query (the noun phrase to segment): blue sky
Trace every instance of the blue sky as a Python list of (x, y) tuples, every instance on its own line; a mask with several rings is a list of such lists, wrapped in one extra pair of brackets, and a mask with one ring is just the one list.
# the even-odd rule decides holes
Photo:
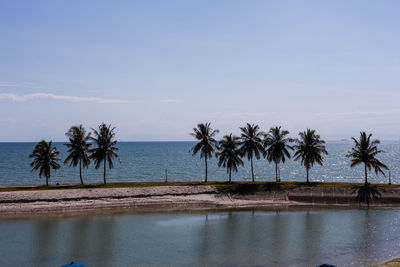
[(88, 128), (95, 127), (104, 121), (117, 127), (117, 137), (121, 140), (192, 140), (188, 134), (197, 123), (209, 121), (224, 134), (232, 132), (238, 134), (238, 127), (248, 122), (259, 124), (263, 130), (280, 124), (294, 135), (308, 127), (316, 129), (324, 139), (333, 140), (357, 136), (360, 130), (372, 132), (374, 137), (400, 140), (400, 1), (126, 1), (0, 1), (0, 122), (2, 126), (0, 141), (37, 141), (41, 139), (65, 140), (64, 134), (71, 125), (82, 124)]

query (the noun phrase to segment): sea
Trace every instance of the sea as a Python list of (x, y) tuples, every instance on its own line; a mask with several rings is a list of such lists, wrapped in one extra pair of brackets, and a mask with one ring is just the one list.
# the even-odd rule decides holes
[[(181, 181), (204, 181), (204, 159), (200, 159), (199, 155), (192, 155), (190, 149), (196, 142), (118, 142), (117, 145), (120, 149), (118, 153), (121, 163), (116, 159), (113, 170), (107, 170), (107, 181), (112, 182)], [(31, 171), (29, 154), (34, 150), (35, 143), (0, 143), (0, 185), (20, 185), (45, 184), (45, 177), (39, 178), (38, 172)], [(324, 156), (324, 166), (314, 165), (310, 172), (310, 180), (322, 182), (364, 182), (364, 169), (362, 165), (352, 168), (350, 166), (350, 159), (345, 156), (354, 143), (348, 141), (330, 141), (325, 145), (330, 155)], [(389, 176), (393, 184), (400, 184), (400, 141), (384, 141), (378, 147), (386, 152), (377, 157), (390, 168), (385, 175), (376, 175), (373, 171), (369, 172), (369, 183), (389, 183)], [(56, 171), (52, 172), (49, 183), (54, 184), (79, 183), (79, 168), (62, 164), (67, 155), (66, 146), (61, 142), (53, 143), (61, 153), (59, 157), (61, 168)], [(279, 170), (281, 181), (305, 181), (305, 170), (300, 161), (294, 161), (288, 158), (285, 163), (279, 165)], [(255, 181), (275, 181), (275, 167), (273, 163), (268, 163), (266, 159), (254, 160)], [(225, 181), (229, 178), (226, 169), (218, 167), (216, 158), (214, 156), (208, 163), (208, 181)], [(103, 168), (96, 169), (92, 163), (88, 169), (83, 169), (83, 179), (85, 183), (103, 182)], [(244, 158), (244, 166), (239, 167), (238, 172), (232, 175), (232, 181), (251, 181), (251, 175), (250, 162)]]

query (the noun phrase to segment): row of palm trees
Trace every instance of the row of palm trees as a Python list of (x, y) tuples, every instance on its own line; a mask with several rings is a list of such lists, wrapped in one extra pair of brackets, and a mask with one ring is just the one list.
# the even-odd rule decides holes
[[(113, 161), (116, 157), (119, 161), (119, 156), (115, 153), (120, 149), (116, 147), (117, 142), (115, 139), (115, 128), (103, 123), (96, 129), (91, 128), (94, 136), (92, 138), (91, 133), (86, 133), (86, 131), (82, 125), (76, 126), (72, 126), (66, 134), (69, 140), (69, 143), (63, 144), (68, 147), (67, 151), (68, 155), (64, 162), (64, 164), (75, 167), (79, 165), (80, 183), (84, 184), (82, 176), (82, 168), (88, 168), (92, 159), (94, 162), (96, 170), (103, 164), (104, 170), (104, 184), (106, 184), (106, 164), (111, 170), (114, 166)], [(60, 168), (59, 160), (58, 156), (60, 153), (55, 146), (52, 145), (52, 141), (48, 142), (44, 140), (38, 142), (29, 157), (34, 159), (31, 163), (32, 171), (39, 170), (39, 177), (45, 176), (46, 180), (46, 185), (48, 185), (48, 181), (51, 175), (51, 169), (56, 170)], [(91, 147), (97, 145), (93, 148)]]
[[(247, 123), (245, 127), (240, 127), (241, 134), (240, 137), (230, 134), (225, 136), (218, 142), (214, 137), (220, 130), (215, 130), (210, 127), (210, 123), (199, 123), (190, 135), (200, 141), (189, 150), (195, 155), (200, 151), (200, 158), (204, 158), (205, 164), (205, 182), (207, 182), (208, 173), (207, 166), (207, 162), (214, 154), (218, 159), (218, 166), (226, 168), (229, 176), (229, 182), (231, 182), (232, 171), (238, 172), (238, 167), (244, 165), (242, 158), (247, 158), (250, 162), (251, 167), (252, 181), (255, 181), (254, 175), (253, 158), (260, 159), (262, 155), (270, 163), (274, 161), (276, 181), (280, 181), (278, 174), (278, 165), (285, 162), (286, 158), (290, 159), (291, 155), (290, 150), (294, 150), (294, 161), (300, 160), (306, 171), (307, 184), (309, 181), (309, 170), (316, 164), (323, 165), (324, 155), (328, 155), (325, 145), (325, 141), (321, 139), (319, 135), (314, 130), (310, 129), (299, 133), (299, 138), (294, 139), (288, 137), (289, 132), (277, 126), (272, 128), (266, 133), (260, 130), (259, 126)], [(380, 173), (385, 175), (383, 169), (388, 169), (388, 167), (377, 159), (376, 155), (385, 151), (377, 149), (377, 145), (381, 142), (378, 140), (371, 140), (372, 134), (367, 135), (365, 132), (360, 132), (360, 136), (359, 140), (352, 137), (355, 146), (348, 152), (347, 157), (351, 158), (351, 167), (358, 165), (363, 163), (365, 168), (365, 184), (368, 184), (368, 170), (374, 169), (376, 174)]]
[[(309, 180), (309, 170), (316, 164), (323, 165), (323, 155), (328, 155), (324, 142), (315, 131), (311, 129), (299, 133), (299, 139), (288, 138), (289, 132), (278, 127), (273, 127), (266, 133), (260, 130), (259, 126), (247, 123), (245, 127), (240, 127), (241, 133), (240, 137), (231, 134), (223, 136), (222, 140), (218, 141), (214, 138), (219, 131), (211, 128), (209, 123), (200, 123), (193, 130), (192, 136), (199, 140), (190, 150), (194, 155), (200, 152), (200, 157), (205, 159), (205, 183), (208, 179), (208, 160), (215, 155), (218, 159), (218, 166), (226, 168), (231, 183), (232, 171), (238, 172), (238, 167), (244, 165), (242, 158), (247, 158), (250, 162), (251, 167), (252, 181), (255, 182), (253, 162), (253, 158), (259, 159), (265, 157), (269, 163), (274, 162), (276, 181), (280, 181), (278, 174), (278, 165), (291, 158), (290, 150), (294, 150), (294, 161), (300, 160), (306, 171), (307, 184)], [(114, 159), (120, 160), (116, 152), (120, 149), (116, 147), (115, 128), (103, 123), (96, 129), (92, 129), (93, 133), (87, 133), (82, 125), (72, 126), (66, 134), (70, 142), (65, 144), (68, 155), (63, 164), (75, 167), (79, 165), (80, 183), (84, 184), (82, 176), (82, 168), (88, 168), (93, 159), (96, 170), (103, 164), (104, 171), (103, 180), (106, 185), (106, 168), (108, 163), (109, 170), (114, 167)], [(383, 169), (389, 169), (386, 165), (379, 161), (376, 156), (384, 151), (378, 149), (379, 140), (371, 140), (372, 135), (361, 131), (359, 141), (353, 137), (354, 147), (345, 155), (351, 159), (351, 167), (364, 163), (365, 175), (365, 184), (367, 184), (368, 171), (374, 169), (376, 174), (380, 173), (385, 175)], [(58, 155), (61, 153), (52, 145), (52, 141), (48, 142), (43, 140), (38, 142), (29, 157), (34, 159), (31, 163), (32, 171), (39, 170), (39, 177), (46, 177), (46, 186), (51, 175), (51, 170), (56, 170), (60, 168)]]

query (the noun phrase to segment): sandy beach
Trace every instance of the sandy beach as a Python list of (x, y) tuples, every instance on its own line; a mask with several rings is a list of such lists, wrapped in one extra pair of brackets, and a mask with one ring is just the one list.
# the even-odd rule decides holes
[(115, 188), (31, 190), (25, 190), (5, 192), (0, 192), (0, 214), (3, 216), (77, 212), (135, 208), (147, 208), (151, 207), (183, 209), (214, 208), (229, 208), (260, 207), (282, 205), (349, 205), (364, 205), (360, 198), (370, 197), (370, 205), (398, 205), (400, 201), (400, 189), (396, 187), (391, 189), (379, 190), (375, 200), (372, 196), (362, 195), (366, 192), (357, 193), (352, 188), (344, 187), (332, 187), (326, 188), (322, 187), (304, 186), (282, 190), (270, 190), (240, 193), (225, 192), (213, 185), (182, 185), (180, 186), (159, 186)]
[(236, 197), (225, 194), (219, 194), (215, 187), (206, 185), (204, 186), (159, 186), (140, 188), (115, 188), (93, 189), (52, 190), (30, 191), (0, 192), (0, 215), (11, 215), (47, 213), (72, 212), (91, 210), (97, 210), (131, 208), (141, 208), (153, 206), (185, 209), (189, 209), (205, 207), (241, 207), (290, 204), (290, 202), (279, 197), (275, 198), (247, 197)]

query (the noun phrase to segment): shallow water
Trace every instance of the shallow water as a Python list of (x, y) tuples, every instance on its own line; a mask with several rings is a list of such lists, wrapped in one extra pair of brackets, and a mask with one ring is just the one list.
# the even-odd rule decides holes
[(330, 263), (339, 266), (367, 266), (400, 256), (400, 208), (342, 209), (321, 210), (314, 208), (307, 208), (300, 210), (241, 210), (159, 213), (130, 213), (107, 215), (18, 219), (0, 219), (0, 266), (58, 266), (73, 260), (91, 266), (131, 266), (135, 265), (214, 266), (313, 266), (324, 263)]
[[(122, 142), (117, 144), (120, 148), (119, 153), (122, 163), (115, 163), (115, 168), (108, 172), (108, 181), (163, 181), (165, 177), (165, 169), (168, 169), (168, 177), (170, 181), (176, 180), (183, 181), (198, 181), (204, 179), (204, 161), (197, 156), (193, 157), (189, 151), (194, 142)], [(0, 185), (23, 184), (44, 184), (44, 178), (40, 180), (37, 172), (31, 173), (29, 164), (31, 161), (28, 156), (33, 150), (35, 143), (0, 143)], [(350, 160), (344, 156), (351, 149), (352, 143), (348, 142), (327, 142), (327, 148), (329, 155), (325, 157), (324, 166), (314, 166), (310, 172), (310, 180), (344, 182), (362, 182), (364, 175), (362, 166), (350, 168)], [(386, 152), (378, 157), (391, 168), (393, 183), (400, 183), (400, 142), (383, 142), (381, 146)], [(301, 164), (290, 159), (284, 164), (280, 164), (280, 172), (282, 180), (301, 181), (305, 179), (305, 171)], [(49, 183), (79, 183), (79, 168), (70, 168), (62, 164), (62, 168), (52, 175)], [(275, 179), (275, 170), (273, 164), (269, 164), (264, 160), (255, 161), (256, 180), (271, 181)], [(209, 164), (209, 179), (222, 181), (227, 179), (226, 169), (218, 168), (214, 157)], [(84, 180), (88, 182), (102, 182), (102, 168), (95, 170), (92, 165), (89, 169), (83, 171)], [(239, 168), (239, 172), (233, 174), (233, 180), (251, 180), (250, 163), (245, 159), (245, 166)], [(377, 183), (387, 183), (389, 178), (370, 173), (370, 182)], [(67, 155), (65, 146), (61, 143), (55, 143), (57, 148), (62, 152), (60, 157), (63, 161)]]

